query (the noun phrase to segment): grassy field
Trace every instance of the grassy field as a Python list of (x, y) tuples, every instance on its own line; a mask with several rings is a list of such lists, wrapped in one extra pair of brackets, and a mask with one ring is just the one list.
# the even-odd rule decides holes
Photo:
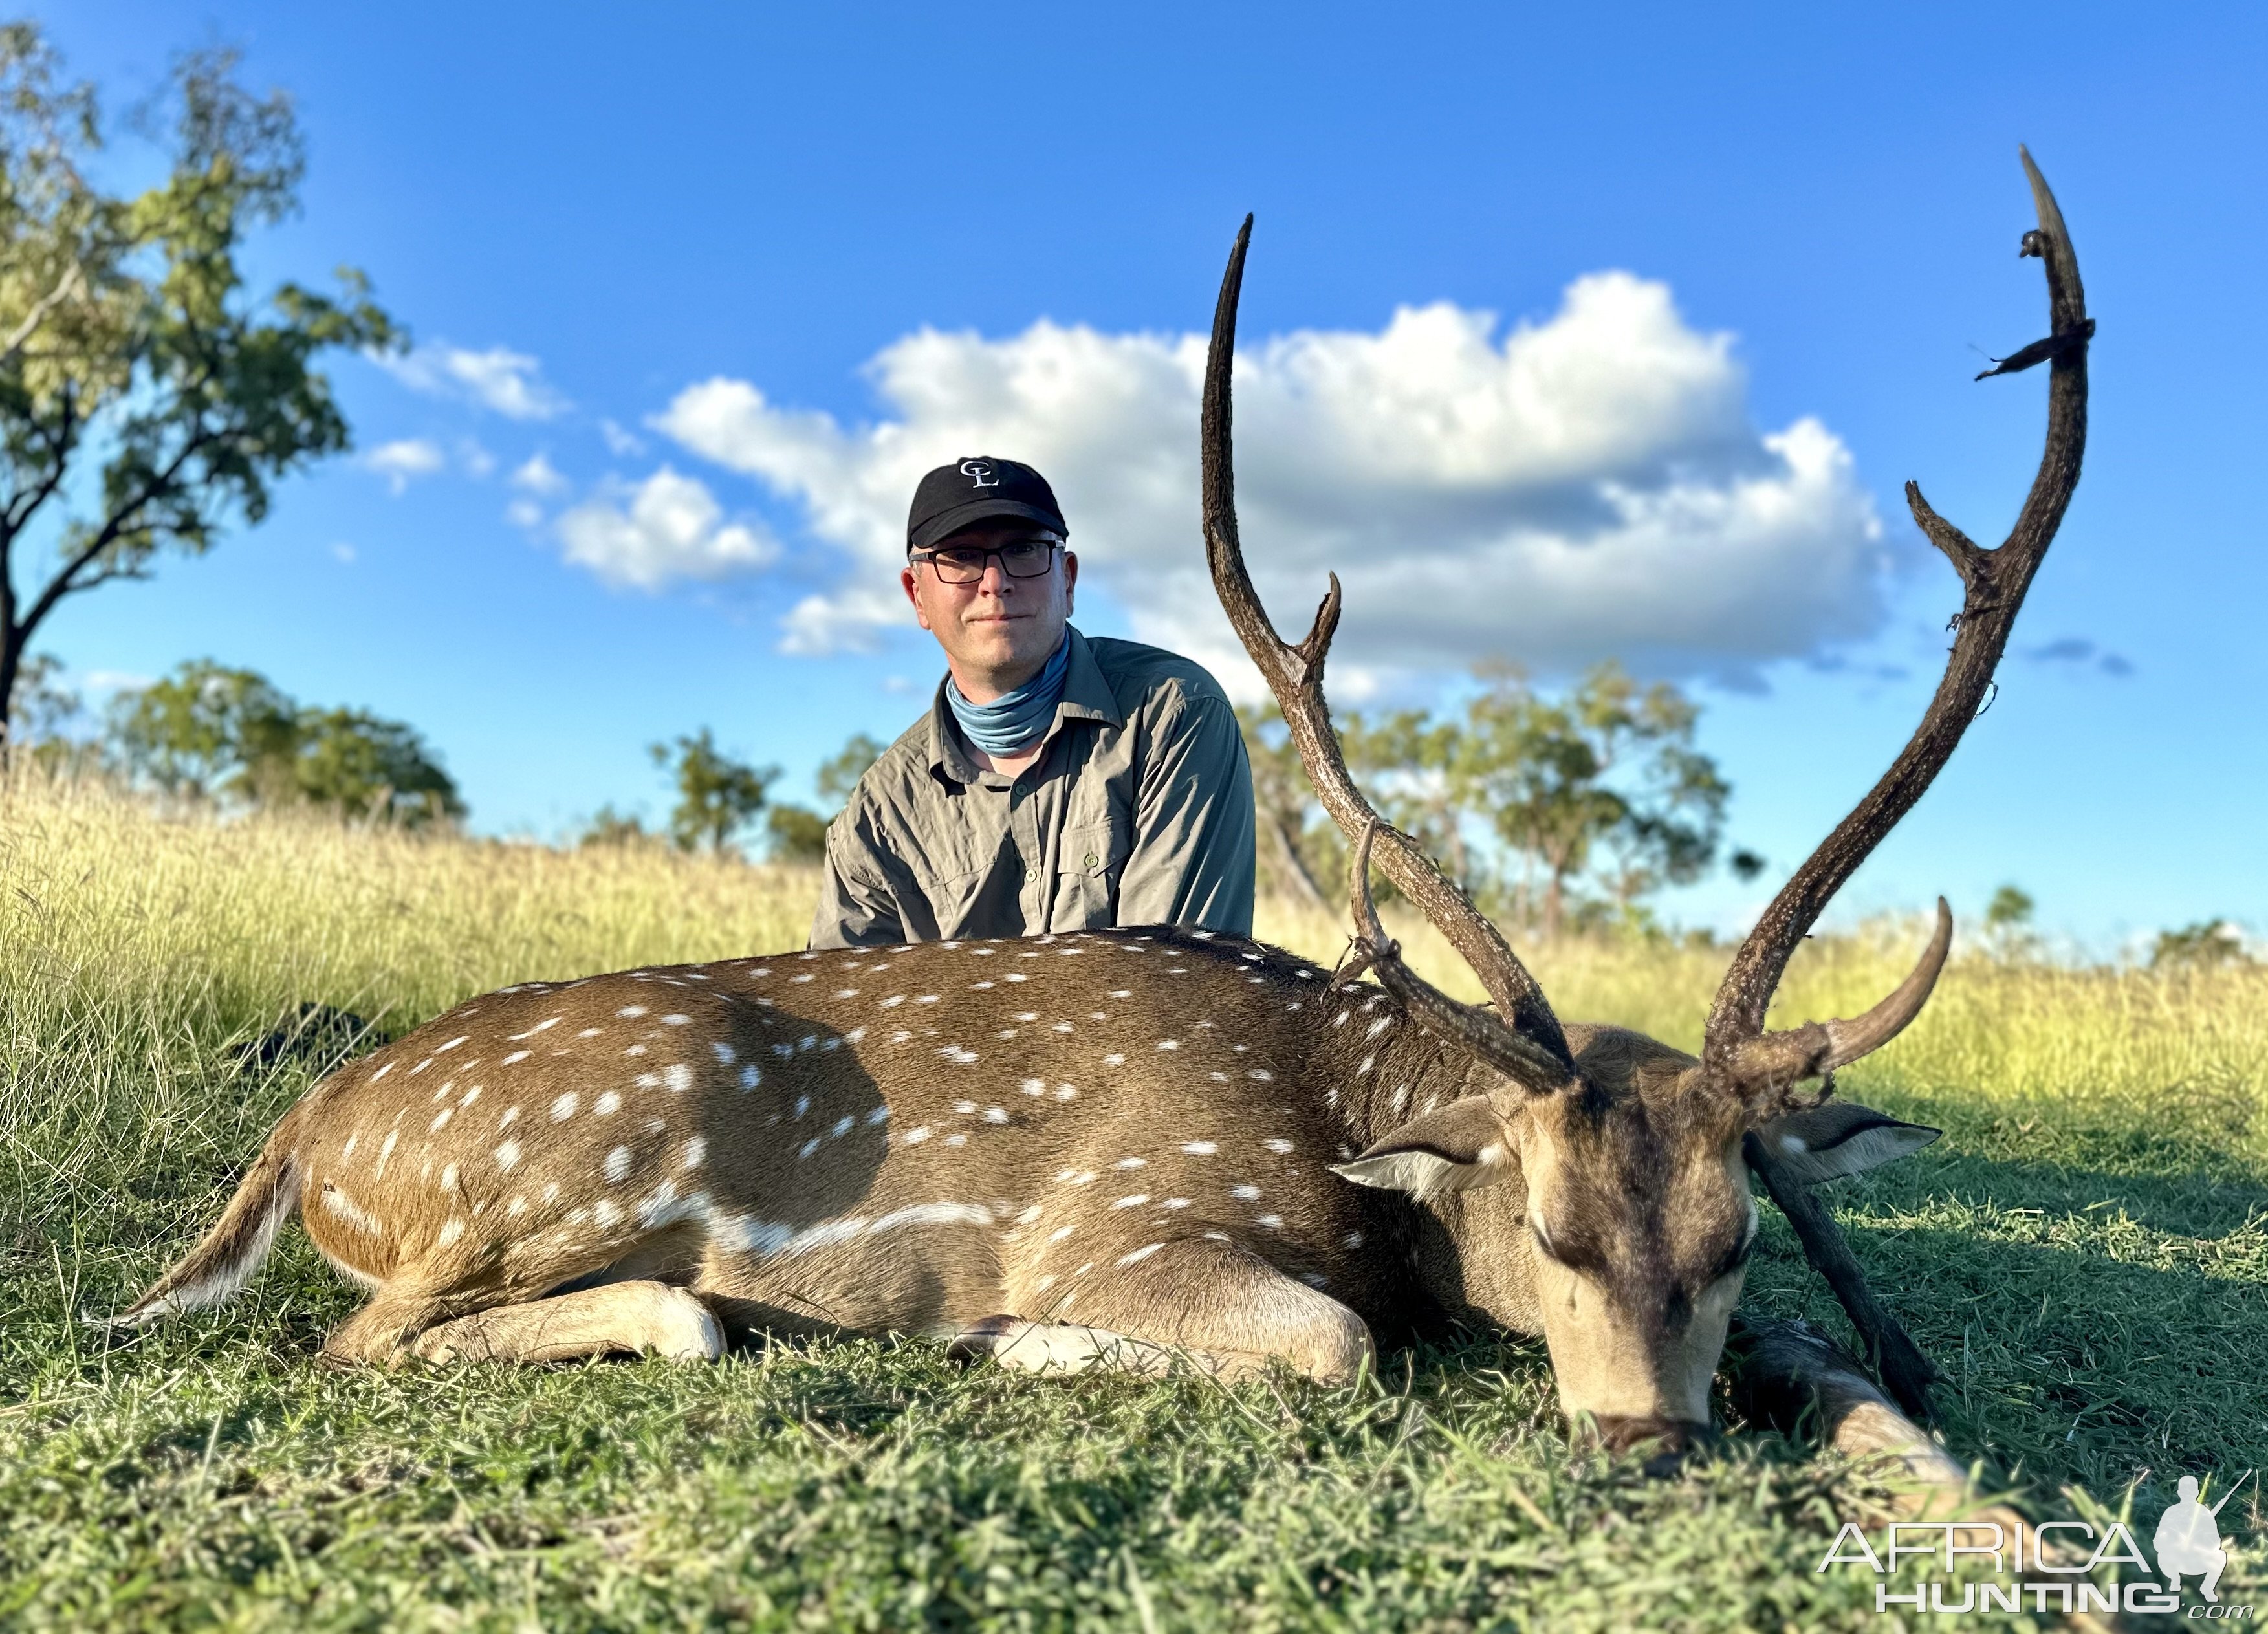
[[(305, 1061), (239, 1066), (237, 1049), (312, 999), (402, 1027), (504, 982), (799, 946), (813, 884), (805, 876), (643, 852), (559, 852), (283, 821), (169, 821), (97, 791), (0, 787), (0, 1626), (30, 1628), (1624, 1628), (1891, 1629), (1863, 1571), (1814, 1571), (1841, 1518), (1875, 1513), (1869, 1477), (1762, 1432), (1668, 1482), (1570, 1448), (1540, 1343), (1489, 1336), (1390, 1357), (1362, 1387), (1036, 1380), (954, 1367), (928, 1342), (785, 1344), (702, 1370), (654, 1363), (339, 1373), (315, 1365), (320, 1335), (357, 1303), (294, 1231), (245, 1298), (114, 1346), (76, 1317), (119, 1306), (207, 1224), (274, 1119), (311, 1081)], [(2004, 1476), (2043, 1514), (2157, 1516), (2180, 1473), (2213, 1476), (2212, 1498), (2268, 1452), (2268, 971), (2166, 975), (2003, 964), (1961, 959), (1912, 1032), (1843, 1083), (1844, 1093), (1948, 1130), (1924, 1155), (1842, 1189), (1835, 1200), (1860, 1259), (1951, 1379), (1941, 1398), (1948, 1446)], [(1562, 1015), (1636, 1025), (1690, 1047), (1723, 953), (1569, 945), (1537, 960)], [(1808, 946), (1782, 997), (1786, 1015), (1819, 1015), (1877, 997), (1919, 946), (1911, 926)], [(1840, 1321), (1771, 1211), (1749, 1306)], [(2220, 1517), (2245, 1552), (2222, 1579), (2225, 1601), (2264, 1599), (2257, 1483)], [(1329, 958), (1341, 927), (1263, 908), (1263, 936)], [(1414, 932), (1418, 963), (1470, 995), (1429, 933)]]

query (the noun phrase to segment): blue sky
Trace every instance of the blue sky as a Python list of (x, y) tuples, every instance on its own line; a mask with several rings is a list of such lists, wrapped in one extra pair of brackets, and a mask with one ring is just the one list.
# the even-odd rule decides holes
[(1904, 517), (1904, 478), (1978, 538), (1999, 539), (2038, 458), (2045, 372), (1972, 385), (1977, 368), (2044, 331), (2039, 273), (2013, 253), (2029, 211), (2014, 146), (2027, 141), (2059, 191), (2101, 325), (2086, 478), (2018, 628), (1999, 697), (1929, 796), (1845, 893), (1845, 915), (1918, 905), (1940, 889), (1970, 914), (2004, 880), (2034, 893), (2045, 926), (2107, 951), (2156, 927), (2228, 913), (2268, 929), (2262, 843), (2259, 447), (2268, 420), (2241, 349), (2264, 259), (2263, 15), (2242, 8), (1041, 8), (197, 5), (77, 0), (45, 18), (70, 63), (120, 107), (153, 85), (178, 46), (234, 42), (253, 85), (294, 93), (311, 146), (305, 212), (257, 242), (259, 282), (359, 265), (423, 348), (406, 369), (336, 364), (360, 452), (289, 483), (263, 527), (70, 606), (43, 642), (82, 676), (151, 676), (192, 655), (256, 666), (305, 700), (361, 704), (415, 722), (442, 751), (485, 831), (558, 834), (604, 803), (661, 807), (644, 744), (703, 725), (798, 784), (854, 729), (892, 737), (918, 710), (939, 666), (919, 632), (888, 623), (887, 531), (909, 469), (968, 452), (1046, 456), (1088, 565), (1080, 623), (1217, 651), (1200, 593), (1188, 368), (1237, 220), (1259, 214), (1244, 313), (1248, 549), (1283, 622), (1304, 617), (1327, 566), (1350, 573), (1344, 686), (1398, 699), (1434, 695), (1491, 651), (1550, 671), (1614, 652), (1697, 688), (1705, 739), (1735, 785), (1730, 834), (1776, 865), (1761, 887), (1714, 880), (1666, 904), (1685, 921), (1736, 924), (1888, 763), (1933, 685), (1958, 585)]

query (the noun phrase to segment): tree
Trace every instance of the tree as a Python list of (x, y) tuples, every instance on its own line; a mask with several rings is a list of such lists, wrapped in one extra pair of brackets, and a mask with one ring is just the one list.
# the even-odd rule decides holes
[(199, 659), (182, 664), (172, 675), (114, 700), (109, 734), (111, 748), (129, 775), (182, 797), (225, 800), (248, 807), (310, 805), (350, 817), (419, 827), (461, 819), (466, 810), (454, 784), (412, 727), (360, 710), (303, 708), (258, 673)]
[(816, 774), (816, 786), (820, 796), (838, 809), (846, 804), (865, 774), (885, 751), (887, 747), (863, 732), (853, 734), (837, 754), (821, 763)]
[[(1699, 877), (1714, 858), (1730, 789), (1710, 758), (1691, 747), (1699, 710), (1669, 682), (1642, 687), (1610, 660), (1590, 670), (1571, 691), (1554, 698), (1537, 693), (1517, 671), (1500, 671), (1467, 708), (1473, 781), (1499, 838), (1543, 875), (1540, 921), (1545, 936), (1557, 935), (1566, 919), (1571, 886), (1603, 849), (1613, 861), (1603, 880), (1611, 902), (1627, 916), (1638, 898), (1668, 883), (1687, 883)], [(1521, 917), (1535, 909), (1529, 879), (1524, 875), (1517, 898)]]
[(770, 809), (766, 818), (772, 860), (801, 865), (815, 865), (825, 861), (828, 820), (806, 807), (793, 805), (777, 805)]
[(671, 771), (681, 798), (670, 814), (668, 834), (681, 850), (692, 850), (705, 846), (714, 853), (725, 852), (733, 836), (764, 810), (770, 788), (781, 775), (778, 767), (755, 768), (724, 754), (715, 746), (711, 730), (704, 726), (696, 735), (678, 737), (674, 745), (658, 743), (649, 747), (655, 762)]
[(202, 555), (232, 519), (256, 525), (267, 513), (274, 479), (350, 445), (350, 430), (313, 359), (327, 350), (394, 348), (401, 337), (357, 273), (345, 270), (335, 298), (285, 282), (263, 302), (245, 298), (238, 257), (247, 231), (293, 210), (305, 163), (290, 100), (279, 92), (257, 99), (237, 85), (235, 55), (212, 50), (182, 55), (170, 77), (172, 147), (166, 179), (132, 197), (106, 193), (81, 168), (103, 144), (97, 101), (90, 85), (57, 88), (57, 58), (32, 23), (0, 26), (0, 702), (12, 700), (34, 635), (64, 600), (121, 578), (145, 578), (161, 550)]
[(1311, 861), (1314, 795), (1279, 710), (1272, 700), (1262, 706), (1237, 704), (1236, 714), (1244, 740), (1253, 783), (1257, 826), (1266, 849), (1261, 870), (1263, 880), (1290, 892), (1311, 907), (1326, 909), (1329, 906)]
[(657, 843), (659, 837), (648, 831), (638, 815), (620, 813), (608, 804), (602, 806), (577, 838), (578, 847), (635, 847)]
[(2208, 968), (2234, 964), (2250, 964), (2250, 960), (2235, 927), (2227, 919), (2214, 918), (2162, 932), (2155, 939), (2150, 962), (2153, 968)]

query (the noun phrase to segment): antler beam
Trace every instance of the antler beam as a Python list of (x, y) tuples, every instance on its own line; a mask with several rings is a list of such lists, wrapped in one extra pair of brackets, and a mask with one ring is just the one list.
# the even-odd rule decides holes
[(2055, 198), (2028, 151), (2020, 148), (2039, 224), (2022, 239), (2019, 254), (2044, 261), (2051, 331), (2048, 339), (2008, 359), (1996, 373), (2050, 361), (2048, 424), (2043, 460), (2020, 516), (2002, 547), (1984, 549), (1930, 508), (1914, 482), (1905, 489), (1917, 524), (1950, 561), (1964, 583), (1964, 599), (1945, 674), (1918, 728), (1886, 773), (1785, 884), (1738, 951), (1718, 992), (1707, 1024), (1704, 1060), (1727, 1081), (1745, 1082), (1800, 1049), (1765, 1035), (1768, 1008), (1790, 957), (1836, 893), (1929, 786), (1979, 710), (2029, 586), (2058, 530), (2078, 480), (2087, 437), (2088, 342), (2093, 335), (2073, 248)]
[(1348, 773), (1322, 691), (1324, 664), (1341, 611), (1341, 589), (1335, 573), (1308, 635), (1295, 646), (1281, 640), (1260, 600), (1242, 558), (1234, 503), (1231, 388), (1238, 303), (1253, 219), (1248, 216), (1238, 234), (1219, 294), (1205, 377), (1202, 421), (1202, 495), (1209, 564), (1218, 594), (1233, 628), (1274, 694), (1322, 806), (1351, 843), (1379, 839), (1379, 867), (1457, 950), (1495, 1003), (1498, 1014), (1459, 1004), (1418, 981), (1376, 938), (1370, 953), (1411, 991), (1432, 995), (1419, 1003), (1455, 1038), (1534, 1091), (1563, 1087), (1576, 1074), (1563, 1030), (1539, 984), (1496, 929), (1409, 835), (1381, 820)]

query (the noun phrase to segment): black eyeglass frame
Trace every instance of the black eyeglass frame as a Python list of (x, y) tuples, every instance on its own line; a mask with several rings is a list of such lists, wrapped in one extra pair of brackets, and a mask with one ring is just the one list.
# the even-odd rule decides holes
[[(1055, 550), (1068, 550), (1067, 541), (1050, 534), (1035, 534), (993, 546), (954, 545), (949, 541), (928, 550), (909, 555), (909, 563), (929, 563), (940, 582), (958, 587), (982, 582), (992, 560), (998, 559), (1005, 577), (1023, 583), (1045, 576), (1055, 567)], [(938, 557), (947, 550), (976, 552), (981, 549), (983, 557), (972, 577), (956, 579), (947, 577)], [(1018, 574), (1009, 567), (1005, 551), (1035, 543), (1047, 548), (1045, 564), (1035, 572)]]

